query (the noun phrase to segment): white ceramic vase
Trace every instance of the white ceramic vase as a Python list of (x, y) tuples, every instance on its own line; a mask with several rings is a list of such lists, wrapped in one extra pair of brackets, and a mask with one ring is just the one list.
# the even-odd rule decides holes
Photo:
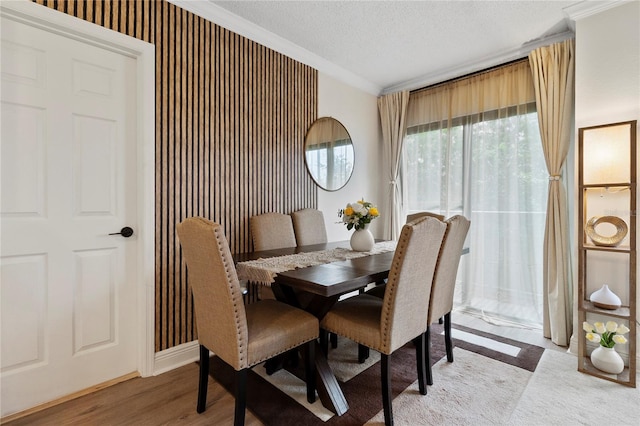
[(605, 309), (618, 309), (621, 305), (621, 299), (614, 293), (609, 289), (608, 285), (603, 285), (602, 288), (592, 293), (590, 297), (590, 301), (597, 307)]
[(351, 248), (355, 251), (366, 252), (370, 251), (374, 248), (375, 241), (372, 234), (368, 229), (368, 226), (366, 226), (362, 229), (356, 230), (352, 235), (350, 241)]
[(615, 348), (609, 348), (602, 346), (598, 346), (591, 354), (590, 358), (593, 365), (601, 371), (612, 374), (620, 374), (624, 369), (624, 362), (620, 355), (616, 352)]

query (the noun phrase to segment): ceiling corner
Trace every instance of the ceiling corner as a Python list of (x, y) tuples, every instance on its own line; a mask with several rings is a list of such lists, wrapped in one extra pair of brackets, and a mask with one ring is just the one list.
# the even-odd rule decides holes
[(474, 61), (465, 63), (431, 74), (424, 75), (414, 79), (402, 82), (392, 86), (384, 88), (381, 94), (383, 95), (404, 90), (415, 90), (473, 73), (528, 56), (531, 51), (540, 47), (560, 42), (575, 37), (575, 31), (566, 31), (561, 33), (538, 39), (514, 48), (496, 53)]
[(168, 2), (193, 13), (211, 22), (287, 56), (354, 87), (377, 96), (382, 92), (382, 87), (351, 72), (261, 27), (245, 19), (234, 14), (210, 1), (168, 0)]

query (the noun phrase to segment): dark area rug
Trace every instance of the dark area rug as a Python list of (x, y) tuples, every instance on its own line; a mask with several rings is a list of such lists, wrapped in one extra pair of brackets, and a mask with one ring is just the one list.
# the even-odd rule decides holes
[[(247, 393), (247, 407), (253, 413), (266, 425), (281, 426), (321, 425), (332, 426), (358, 426), (364, 424), (382, 409), (380, 382), (380, 366), (378, 362), (353, 378), (340, 384), (349, 405), (349, 410), (342, 416), (335, 416), (324, 422), (295, 401), (286, 394), (252, 371), (248, 376)], [(454, 346), (475, 353), (533, 372), (545, 349), (454, 324), (453, 328), (521, 348), (517, 356), (515, 357), (461, 340), (454, 339)], [(413, 344), (409, 343), (391, 355), (391, 365), (392, 395), (397, 396), (417, 380), (415, 350)], [(211, 376), (233, 394), (233, 370), (214, 355), (211, 359), (210, 372)], [(445, 356), (444, 338), (441, 325), (436, 324), (431, 327), (431, 364), (433, 365)], [(357, 353), (353, 352), (354, 360), (357, 359)]]

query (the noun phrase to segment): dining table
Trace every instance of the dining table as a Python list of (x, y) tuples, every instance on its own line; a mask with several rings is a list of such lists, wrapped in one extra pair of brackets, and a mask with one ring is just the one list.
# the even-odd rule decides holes
[[(377, 240), (373, 250), (369, 252), (353, 252), (349, 247), (349, 241), (342, 241), (320, 244), (238, 254), (234, 256), (239, 278), (251, 280), (256, 278), (248, 269), (260, 272), (261, 261), (270, 259), (280, 265), (277, 272), (270, 271), (261, 280), (263, 285), (270, 285), (277, 299), (311, 313), (320, 320), (343, 295), (363, 289), (369, 284), (383, 282), (388, 276), (394, 254), (395, 242)], [(338, 415), (345, 414), (349, 407), (337, 380), (320, 345), (316, 341), (315, 360), (317, 375), (316, 383), (318, 395), (323, 405)], [(305, 253), (327, 254), (310, 266), (298, 267), (296, 262), (299, 257), (306, 258)], [(268, 274), (272, 279), (267, 279)]]

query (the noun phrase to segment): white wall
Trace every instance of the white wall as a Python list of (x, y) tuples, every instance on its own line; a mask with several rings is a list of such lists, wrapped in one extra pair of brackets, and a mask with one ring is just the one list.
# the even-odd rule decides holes
[[(318, 208), (324, 213), (329, 241), (349, 240), (352, 231), (347, 231), (345, 226), (339, 223), (338, 210), (344, 208), (347, 203), (356, 201), (362, 198), (375, 204), (384, 212), (385, 196), (382, 185), (380, 142), (381, 138), (376, 96), (352, 87), (319, 72), (318, 81), (318, 117), (330, 116), (341, 122), (350, 134), (354, 145), (355, 159), (353, 175), (345, 187), (337, 191), (330, 192), (318, 188)], [(380, 238), (383, 230), (382, 219), (378, 218), (372, 222), (370, 229), (375, 237)]]
[[(583, 18), (576, 21), (576, 85), (575, 110), (576, 142), (579, 128), (640, 119), (640, 1), (625, 3), (594, 15)], [(615, 266), (604, 262), (591, 276), (597, 275), (602, 280), (615, 276)], [(576, 333), (581, 333), (581, 324), (577, 324), (577, 309), (574, 313), (574, 338), (571, 345), (573, 351)], [(573, 212), (573, 221), (576, 232), (580, 232), (577, 212)], [(577, 161), (577, 154), (575, 148), (571, 154)], [(577, 185), (574, 200), (577, 204)]]

